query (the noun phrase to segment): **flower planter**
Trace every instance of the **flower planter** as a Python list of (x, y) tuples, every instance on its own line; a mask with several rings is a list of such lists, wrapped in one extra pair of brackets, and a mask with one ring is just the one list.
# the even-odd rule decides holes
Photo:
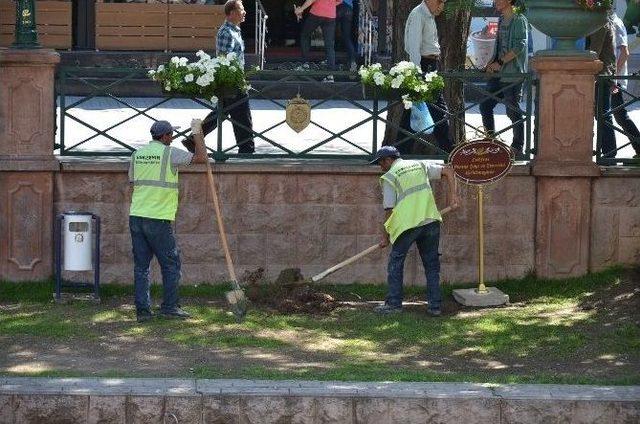
[(526, 0), (527, 9), (526, 16), (531, 24), (543, 33), (557, 40), (557, 47), (553, 50), (546, 50), (536, 53), (542, 55), (592, 55), (587, 51), (580, 51), (575, 48), (576, 41), (596, 31), (606, 23), (607, 11), (588, 11), (583, 9), (572, 0)]

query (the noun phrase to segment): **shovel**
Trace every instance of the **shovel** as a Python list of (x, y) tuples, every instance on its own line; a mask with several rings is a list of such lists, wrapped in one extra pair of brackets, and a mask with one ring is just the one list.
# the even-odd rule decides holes
[[(339, 263), (316, 275), (311, 278), (311, 282), (315, 283), (325, 278), (329, 275), (358, 260), (370, 254), (375, 251), (380, 249), (379, 244), (376, 244), (355, 255)], [(449, 212), (454, 208), (452, 205), (441, 210), (439, 214), (443, 215)]]
[(248, 301), (244, 292), (238, 282), (228, 246), (219, 199), (212, 171), (207, 157), (206, 165), (208, 185), (213, 201), (221, 240), (224, 252), (229, 275), (231, 279), (232, 290), (225, 294), (227, 300), (235, 317), (240, 322), (246, 314)]

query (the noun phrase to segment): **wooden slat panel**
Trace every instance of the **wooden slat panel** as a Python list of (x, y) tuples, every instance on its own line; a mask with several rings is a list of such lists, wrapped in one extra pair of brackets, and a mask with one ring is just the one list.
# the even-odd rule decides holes
[(169, 20), (169, 25), (177, 27), (210, 27), (215, 26), (219, 27), (225, 20), (224, 15), (204, 14), (197, 14), (186, 13), (182, 14), (171, 14)]
[(190, 51), (204, 49), (202, 50), (215, 48), (215, 38), (184, 38), (180, 37), (180, 38), (173, 37), (169, 39), (169, 50), (176, 51)]
[(126, 4), (116, 3), (112, 4), (108, 3), (96, 3), (96, 27), (105, 26), (156, 26), (167, 27), (168, 23), (167, 6), (163, 4)]
[(96, 48), (100, 50), (167, 50), (168, 8), (166, 4), (146, 4), (96, 3)]
[[(70, 49), (72, 44), (72, 5), (70, 1), (38, 1), (36, 18), (39, 43), (45, 47), (63, 49)], [(0, 46), (6, 46), (13, 43), (15, 18), (15, 4), (13, 0), (0, 0), (0, 34), (5, 34), (0, 37)]]
[(215, 39), (217, 34), (218, 28), (171, 28), (169, 33), (170, 37), (211, 37)]
[(166, 37), (116, 37), (104, 36), (102, 37), (96, 37), (96, 48), (100, 50), (164, 50), (167, 45), (167, 41)]
[(162, 27), (101, 27), (98, 29), (96, 29), (97, 35), (102, 36), (111, 36), (115, 37), (122, 36), (147, 36), (166, 37), (166, 28)]

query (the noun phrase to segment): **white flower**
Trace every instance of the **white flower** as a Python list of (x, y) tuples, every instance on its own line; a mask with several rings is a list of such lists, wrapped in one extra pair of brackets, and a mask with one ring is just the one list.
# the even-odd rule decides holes
[(435, 72), (429, 72), (425, 74), (425, 80), (426, 82), (430, 82), (438, 75), (437, 72), (433, 71)]
[(374, 81), (376, 85), (380, 86), (383, 85), (385, 81), (385, 77), (383, 73), (379, 72), (375, 72), (373, 76)]
[(213, 96), (212, 96), (210, 100), (213, 105), (214, 103), (214, 105), (218, 103), (218, 99), (215, 95)]
[(167, 83), (165, 86), (165, 90), (167, 91), (171, 91), (171, 87), (170, 83)]
[(361, 77), (362, 78), (366, 78), (368, 74), (368, 70), (365, 67), (361, 66), (358, 72)]
[(413, 104), (408, 98), (409, 96), (408, 94), (402, 96), (402, 101), (405, 109), (412, 109), (410, 108), (414, 105)]
[(186, 57), (183, 57), (179, 58), (179, 65), (182, 66), (186, 66), (188, 63), (188, 59)]
[(404, 80), (404, 76), (402, 74), (398, 74), (391, 82), (391, 87), (395, 89), (399, 88), (402, 84)]
[(165, 70), (165, 66), (163, 65), (159, 65), (157, 71), (157, 72), (161, 72)]
[(232, 61), (236, 59), (237, 57), (236, 53), (232, 52), (231, 52), (227, 54), (226, 57), (227, 60)]
[(170, 62), (173, 64), (178, 65), (180, 63), (180, 59), (176, 56), (175, 56), (171, 58)]
[(195, 82), (196, 82), (197, 85), (204, 87), (208, 86), (210, 82), (210, 79), (206, 77), (206, 74), (197, 78)]
[(220, 65), (228, 66), (230, 65), (230, 61), (224, 56), (219, 56), (217, 59), (216, 63), (217, 63)]
[(211, 59), (211, 56), (204, 52), (203, 50), (199, 50), (196, 54), (196, 56), (200, 58), (200, 60), (207, 60)]
[(369, 66), (369, 68), (373, 70), (378, 70), (382, 69), (382, 65), (379, 63), (375, 63)]
[(192, 74), (188, 74), (184, 77), (184, 81), (188, 83), (193, 81), (194, 79), (194, 75)]
[(234, 72), (238, 69), (234, 66), (230, 66), (229, 68), (231, 72)]
[(154, 70), (149, 70), (148, 72), (148, 76), (153, 77), (156, 73), (156, 71)]

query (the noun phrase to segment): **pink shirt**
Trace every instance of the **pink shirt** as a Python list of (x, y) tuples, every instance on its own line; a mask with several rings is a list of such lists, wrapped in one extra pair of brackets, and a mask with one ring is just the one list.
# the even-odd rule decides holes
[(336, 8), (337, 4), (341, 3), (341, 0), (316, 0), (312, 5), (310, 9), (310, 13), (317, 16), (335, 19), (336, 17)]

